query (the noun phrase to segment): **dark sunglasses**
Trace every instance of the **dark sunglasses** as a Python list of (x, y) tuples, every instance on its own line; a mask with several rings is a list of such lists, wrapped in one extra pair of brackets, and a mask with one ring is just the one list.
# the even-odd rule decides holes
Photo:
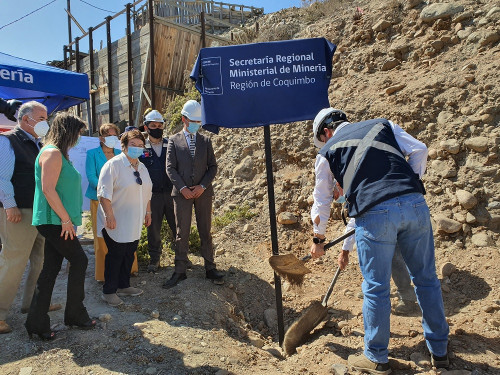
[(136, 182), (140, 185), (142, 185), (142, 179), (140, 177), (140, 173), (138, 171), (134, 171), (133, 173), (136, 178)]

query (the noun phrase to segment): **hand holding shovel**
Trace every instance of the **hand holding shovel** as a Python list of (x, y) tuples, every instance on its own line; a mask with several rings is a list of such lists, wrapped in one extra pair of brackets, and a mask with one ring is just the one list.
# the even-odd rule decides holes
[[(276, 272), (279, 275), (292, 284), (301, 285), (305, 275), (311, 272), (304, 264), (304, 262), (310, 259), (312, 255), (308, 255), (300, 259), (300, 260), (292, 254), (286, 254), (284, 255), (274, 255), (269, 258), (269, 262), (271, 266)], [(355, 233), (355, 229), (352, 230), (326, 244), (323, 249), (326, 250), (338, 243), (349, 237)]]

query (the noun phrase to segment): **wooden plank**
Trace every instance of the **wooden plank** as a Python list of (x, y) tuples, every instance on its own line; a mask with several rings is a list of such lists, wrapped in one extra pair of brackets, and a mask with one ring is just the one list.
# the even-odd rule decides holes
[(176, 38), (178, 31), (177, 29), (169, 27), (162, 25), (162, 33), (163, 35), (161, 44), (163, 44), (163, 48), (164, 52), (162, 56), (158, 56), (162, 61), (162, 70), (158, 76), (159, 79), (158, 84), (161, 86), (169, 87), (169, 82), (173, 73), (173, 69), (175, 64), (174, 55), (175, 48), (176, 44)]
[[(155, 17), (155, 20), (167, 26), (195, 33), (201, 35), (201, 33), (198, 29), (191, 27), (186, 26), (175, 23), (163, 18), (159, 17)], [(224, 43), (230, 44), (234, 44), (229, 39), (223, 38), (222, 37), (210, 34), (207, 34), (206, 37), (212, 39), (220, 41)]]

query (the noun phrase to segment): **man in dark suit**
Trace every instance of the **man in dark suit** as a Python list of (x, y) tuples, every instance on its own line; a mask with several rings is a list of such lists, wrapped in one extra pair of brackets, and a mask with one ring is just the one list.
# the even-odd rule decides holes
[(156, 272), (158, 269), (162, 252), (161, 233), (161, 228), (164, 216), (165, 217), (175, 239), (176, 228), (173, 201), (171, 194), (172, 190), (172, 184), (167, 175), (165, 169), (168, 138), (163, 137), (164, 127), (164, 121), (162, 115), (156, 110), (151, 110), (145, 114), (144, 123), (144, 127), (148, 134), (148, 139), (146, 140), (144, 153), (139, 159), (147, 168), (151, 179), (153, 183), (151, 203), (152, 218), (151, 225), (147, 228), (148, 244), (150, 259), (147, 272)]
[(171, 278), (164, 283), (163, 287), (167, 289), (172, 287), (186, 278), (186, 269), (188, 265), (188, 246), (193, 204), (195, 211), (197, 226), (201, 242), (201, 254), (205, 261), (206, 277), (217, 284), (223, 284), (223, 274), (217, 271), (214, 261), (213, 248), (211, 233), (211, 225), (212, 201), (214, 193), (212, 183), (217, 171), (217, 166), (212, 144), (209, 138), (197, 132), (201, 126), (201, 105), (192, 99), (185, 103), (181, 112), (183, 125), (183, 130), (171, 137), (168, 141), (166, 167), (167, 173), (173, 185), (172, 194), (174, 201), (174, 210), (176, 218), (175, 270)]

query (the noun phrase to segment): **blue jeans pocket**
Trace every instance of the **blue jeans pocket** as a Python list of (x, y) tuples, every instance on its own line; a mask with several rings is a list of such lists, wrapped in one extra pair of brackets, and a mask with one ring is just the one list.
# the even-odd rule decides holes
[(426, 228), (426, 230), (430, 222), (430, 213), (429, 209), (425, 200), (423, 200), (414, 204), (413, 205), (413, 209), (414, 207), (416, 218), (417, 216), (418, 223), (421, 227), (422, 228)]
[(382, 210), (371, 210), (365, 213), (360, 217), (356, 219), (357, 225), (363, 227), (365, 237), (377, 241), (383, 240), (387, 234), (388, 230), (388, 209)]

